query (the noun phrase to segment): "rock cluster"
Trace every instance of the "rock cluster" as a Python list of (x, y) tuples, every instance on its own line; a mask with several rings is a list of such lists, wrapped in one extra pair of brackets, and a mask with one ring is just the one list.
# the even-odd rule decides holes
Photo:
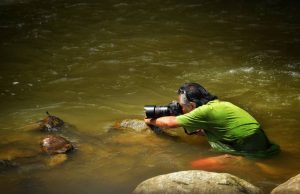
[[(28, 163), (38, 167), (44, 164), (44, 166), (48, 167), (52, 167), (62, 163), (67, 159), (66, 153), (74, 148), (73, 144), (65, 138), (56, 133), (61, 131), (64, 125), (64, 121), (59, 118), (55, 116), (51, 115), (47, 112), (47, 116), (42, 120), (32, 124), (25, 126), (26, 131), (36, 131), (47, 132), (47, 136), (42, 138), (40, 143), (40, 147), (42, 152), (47, 153), (45, 158), (45, 162), (39, 159), (40, 152), (37, 152), (37, 149), (26, 149), (26, 147), (19, 147), (7, 146), (1, 149), (0, 160), (0, 172), (12, 169), (21, 168), (23, 167), (23, 163), (27, 164)], [(23, 162), (28, 160), (31, 160), (27, 162)]]

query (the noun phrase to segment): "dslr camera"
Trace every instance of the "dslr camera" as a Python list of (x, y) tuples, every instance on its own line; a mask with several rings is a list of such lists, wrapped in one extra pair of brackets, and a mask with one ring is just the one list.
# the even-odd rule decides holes
[(145, 105), (144, 107), (145, 113), (147, 118), (158, 118), (164, 116), (175, 116), (183, 114), (182, 109), (182, 108), (178, 102), (174, 101), (165, 106), (149, 105)]

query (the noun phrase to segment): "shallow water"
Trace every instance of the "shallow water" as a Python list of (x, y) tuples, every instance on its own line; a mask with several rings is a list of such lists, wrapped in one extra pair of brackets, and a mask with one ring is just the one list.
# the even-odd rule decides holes
[[(272, 166), (271, 170), (263, 171), (250, 161), (244, 161), (239, 165), (231, 165), (218, 172), (228, 172), (246, 179), (267, 192), (276, 186), (299, 172), (300, 150), (300, 126), (298, 120), (300, 112), (300, 30), (299, 3), (292, 1), (195, 1), (121, 1), (69, 0), (33, 1), (11, 1), (7, 0), (0, 3), (0, 56), (1, 60), (0, 73), (0, 148), (2, 157), (16, 157), (21, 154), (28, 156), (23, 167), (16, 170), (8, 170), (0, 173), (0, 193), (83, 193), (131, 193), (137, 184), (146, 179), (157, 175), (176, 171), (193, 169), (190, 164), (191, 161), (209, 156), (215, 156), (204, 138), (185, 135), (181, 128), (171, 131), (180, 138), (174, 140), (151, 134), (140, 134), (128, 131), (113, 132), (109, 130), (115, 121), (127, 118), (144, 118), (143, 106), (147, 104), (167, 104), (176, 98), (176, 91), (179, 86), (188, 81), (199, 82), (221, 99), (230, 101), (249, 111), (263, 126), (270, 139), (279, 144), (283, 150), (281, 154), (272, 158), (259, 161), (267, 166)], [(68, 161), (58, 167), (48, 168), (33, 160), (46, 160), (48, 156), (29, 157), (39, 152), (39, 141), (45, 134), (27, 131), (21, 127), (44, 118), (46, 110), (73, 125), (77, 133), (64, 134), (77, 145), (76, 151), (68, 156)]]

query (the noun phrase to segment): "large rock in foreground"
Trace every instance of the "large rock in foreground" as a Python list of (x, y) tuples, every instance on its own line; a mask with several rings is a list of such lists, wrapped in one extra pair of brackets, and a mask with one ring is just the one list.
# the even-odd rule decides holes
[(213, 194), (217, 193), (228, 194), (261, 194), (262, 192), (260, 189), (245, 181), (235, 176), (231, 175), (227, 173), (218, 173), (210, 172), (195, 170), (189, 171), (184, 171), (172, 173), (164, 175), (157, 176), (149, 179), (143, 182), (137, 186), (133, 193), (136, 194), (185, 194)]
[(279, 186), (272, 190), (271, 194), (299, 194), (300, 192), (300, 174), (299, 174), (296, 176), (291, 178), (287, 181), (279, 185)]

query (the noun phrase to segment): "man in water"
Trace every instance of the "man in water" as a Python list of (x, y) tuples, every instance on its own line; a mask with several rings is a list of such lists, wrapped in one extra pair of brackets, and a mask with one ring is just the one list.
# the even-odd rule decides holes
[(178, 89), (179, 104), (181, 105), (183, 114), (178, 116), (165, 116), (154, 119), (155, 118), (146, 118), (145, 121), (148, 124), (163, 128), (169, 128), (184, 127), (186, 134), (197, 134), (201, 133), (207, 137), (209, 143), (214, 150), (235, 155), (239, 155), (251, 157), (266, 157), (278, 153), (280, 149), (278, 145), (271, 143), (261, 128), (259, 123), (248, 113), (244, 110), (229, 102), (219, 100), (216, 96), (212, 95), (200, 85), (196, 83), (186, 83)]

